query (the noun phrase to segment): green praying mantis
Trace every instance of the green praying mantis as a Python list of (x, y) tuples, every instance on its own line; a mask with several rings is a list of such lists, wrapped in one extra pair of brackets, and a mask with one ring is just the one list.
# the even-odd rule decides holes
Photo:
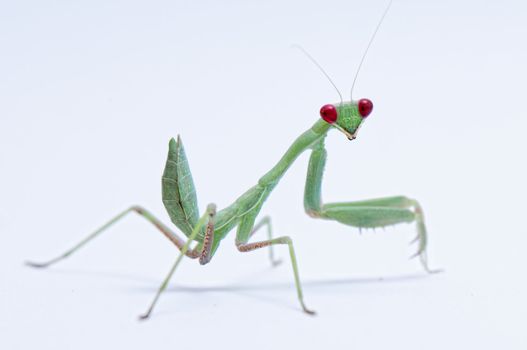
[[(224, 209), (217, 211), (215, 204), (209, 204), (203, 214), (199, 214), (195, 187), (181, 138), (170, 139), (168, 154), (162, 178), (162, 200), (172, 222), (186, 237), (182, 238), (145, 209), (139, 206), (133, 206), (122, 212), (67, 251), (52, 260), (42, 263), (27, 262), (32, 267), (47, 267), (71, 255), (129, 213), (135, 212), (151, 223), (179, 249), (179, 254), (162, 283), (148, 309), (140, 318), (145, 319), (150, 316), (160, 296), (167, 286), (174, 272), (183, 258), (197, 259), (202, 266), (209, 263), (219, 247), (221, 242), (232, 231), (236, 229), (235, 245), (240, 252), (248, 252), (267, 247), (272, 265), (277, 265), (280, 261), (274, 258), (273, 245), (287, 245), (292, 266), (298, 300), (303, 311), (310, 315), (315, 313), (305, 305), (296, 257), (292, 239), (288, 236), (273, 237), (270, 217), (265, 217), (257, 221), (258, 216), (265, 202), (288, 169), (303, 152), (311, 151), (304, 191), (304, 207), (307, 214), (313, 218), (332, 220), (357, 228), (378, 228), (403, 223), (416, 223), (418, 248), (414, 256), (419, 257), (422, 265), (427, 272), (435, 272), (428, 267), (426, 251), (427, 235), (422, 208), (417, 201), (404, 196), (400, 196), (350, 202), (332, 203), (323, 203), (321, 197), (321, 185), (327, 154), (324, 142), (329, 131), (336, 129), (352, 141), (356, 138), (359, 129), (373, 110), (373, 103), (368, 99), (343, 101), (339, 89), (340, 103), (326, 104), (320, 110), (321, 118), (295, 140), (275, 166), (262, 176), (257, 183)], [(390, 2), (379, 22), (360, 62), (351, 91), (365, 56), (390, 6)], [(254, 242), (252, 237), (263, 227), (267, 228), (268, 239)], [(335, 87), (328, 75), (312, 57), (304, 51)]]

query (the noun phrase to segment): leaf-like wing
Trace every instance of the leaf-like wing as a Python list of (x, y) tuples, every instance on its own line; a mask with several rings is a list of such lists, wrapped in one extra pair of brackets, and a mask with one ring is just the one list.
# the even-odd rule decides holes
[(191, 233), (199, 218), (196, 192), (185, 151), (180, 137), (178, 136), (177, 142), (172, 138), (169, 144), (169, 151), (162, 179), (162, 199), (165, 207), (173, 223), (188, 237)]

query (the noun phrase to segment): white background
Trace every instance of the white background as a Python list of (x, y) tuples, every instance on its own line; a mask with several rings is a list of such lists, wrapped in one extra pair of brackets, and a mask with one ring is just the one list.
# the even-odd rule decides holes
[(411, 224), (358, 235), (358, 230), (332, 222), (312, 220), (303, 213), (302, 199), (308, 154), (302, 155), (282, 180), (261, 213), (272, 215), (276, 233), (293, 236), (308, 306), (318, 311), (318, 317), (308, 317), (299, 310), (286, 248), (276, 249), (286, 263), (275, 269), (269, 267), (266, 250), (242, 255), (235, 250), (233, 234), (226, 239), (210, 265), (203, 267), (185, 259), (149, 322), (138, 322), (136, 316), (145, 310), (177, 252), (155, 229), (138, 217), (129, 217), (77, 255), (48, 270), (33, 270), (22, 266), (25, 259), (45, 260), (63, 251), (113, 215), (132, 204), (142, 204), (169, 223), (160, 199), (160, 178), (170, 137), (182, 134), (202, 209), (211, 201), (224, 208), (276, 162), (295, 137), (316, 122), (320, 105), (338, 100), (334, 90), (316, 68), (291, 44), (301, 44), (320, 61), (347, 97), (360, 57), (387, 2), (383, 1), (231, 1), (31, 1), (1, 2), (0, 16), (0, 349), (135, 349), (236, 348), (267, 349), (372, 348), (439, 349), (452, 348), (525, 349), (527, 233), (526, 227), (525, 108), (527, 9), (523, 1), (395, 1), (369, 53), (356, 86), (356, 97), (370, 97), (376, 107), (354, 143), (333, 131), (327, 141), (329, 156), (323, 188), (325, 201), (351, 200), (404, 193), (422, 201), (429, 229), (430, 265), (447, 270), (441, 275), (426, 276), (416, 260), (407, 259), (416, 249), (407, 245), (415, 233)]

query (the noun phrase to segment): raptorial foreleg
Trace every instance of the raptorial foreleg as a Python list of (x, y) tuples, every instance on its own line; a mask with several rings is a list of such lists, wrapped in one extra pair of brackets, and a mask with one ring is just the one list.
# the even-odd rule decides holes
[(427, 235), (423, 212), (420, 205), (416, 200), (401, 196), (381, 198), (361, 201), (323, 204), (321, 196), (321, 185), (327, 154), (322, 140), (314, 146), (310, 159), (304, 195), (304, 206), (307, 214), (312, 217), (338, 221), (347, 225), (359, 228), (378, 228), (403, 223), (410, 223), (415, 222), (417, 227), (417, 240), (419, 244), (418, 251), (412, 256), (419, 256), (421, 264), (427, 272), (437, 272), (429, 269), (426, 255)]

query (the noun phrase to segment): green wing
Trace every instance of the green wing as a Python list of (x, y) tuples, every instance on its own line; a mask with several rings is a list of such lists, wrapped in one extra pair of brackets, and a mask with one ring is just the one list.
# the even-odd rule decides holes
[(196, 193), (195, 188), (186, 156), (182, 142), (178, 135), (177, 143), (172, 137), (169, 144), (169, 151), (162, 179), (162, 199), (165, 207), (172, 221), (186, 236), (190, 235), (199, 218)]

